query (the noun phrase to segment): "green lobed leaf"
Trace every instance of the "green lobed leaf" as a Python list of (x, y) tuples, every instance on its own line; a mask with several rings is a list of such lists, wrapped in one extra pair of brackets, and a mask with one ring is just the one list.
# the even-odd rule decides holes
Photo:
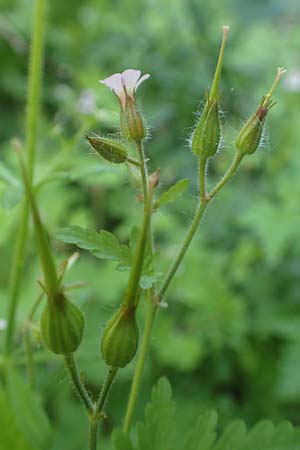
[(166, 378), (161, 378), (153, 389), (151, 402), (147, 405), (145, 413), (145, 419), (143, 423), (138, 424), (138, 434), (139, 450), (169, 450), (173, 449), (172, 445), (174, 429), (174, 424), (175, 404), (172, 398), (172, 392), (170, 384)]
[(222, 450), (234, 448), (239, 448), (243, 439), (246, 434), (246, 427), (245, 423), (241, 420), (235, 420), (227, 426), (221, 436), (212, 448), (212, 450)]
[(116, 429), (115, 431), (114, 429), (112, 436), (112, 440), (115, 450), (134, 450), (133, 446), (130, 439), (128, 435), (123, 432), (122, 430)]
[(184, 450), (209, 450), (216, 438), (216, 433), (215, 429), (217, 424), (217, 415), (214, 411), (210, 411), (201, 415), (198, 420), (195, 428), (188, 434), (184, 448)]
[(119, 261), (123, 261), (127, 254), (127, 247), (120, 244), (117, 238), (112, 233), (105, 230), (98, 231), (91, 229), (85, 229), (79, 226), (70, 226), (59, 230), (56, 235), (56, 238), (66, 243), (75, 244), (80, 248), (90, 251), (92, 254), (101, 259), (105, 259)]
[[(217, 414), (213, 411), (204, 412), (199, 418), (194, 428), (187, 434), (183, 448), (178, 446), (174, 446), (174, 421), (175, 405), (173, 401), (171, 388), (166, 378), (161, 378), (153, 389), (151, 402), (147, 405), (144, 422), (138, 424), (138, 450), (262, 450), (300, 450), (300, 428), (294, 428), (287, 420), (275, 426), (270, 420), (261, 420), (248, 431), (245, 424), (242, 420), (235, 420), (227, 426), (223, 432), (218, 434), (216, 429), (218, 420)], [(119, 430), (115, 430), (112, 439), (115, 450), (135, 450), (129, 436)]]
[(172, 186), (157, 199), (155, 203), (155, 208), (157, 208), (165, 205), (175, 200), (179, 197), (185, 192), (188, 187), (190, 183), (190, 179), (182, 179)]

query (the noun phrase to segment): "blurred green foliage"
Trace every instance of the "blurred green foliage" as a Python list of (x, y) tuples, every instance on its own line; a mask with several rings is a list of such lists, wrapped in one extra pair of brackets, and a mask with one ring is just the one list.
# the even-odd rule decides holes
[[(129, 67), (151, 73), (151, 78), (140, 90), (139, 97), (153, 139), (146, 146), (152, 169), (161, 168), (161, 192), (183, 177), (193, 181), (181, 198), (155, 213), (154, 223), (161, 274), (167, 268), (183, 237), (195, 205), (196, 185), (195, 159), (187, 147), (187, 141), (206, 89), (210, 83), (219, 46), (222, 23), (231, 25), (222, 80), (225, 133), (225, 147), (210, 164), (210, 185), (223, 174), (233, 155), (232, 142), (241, 123), (253, 110), (270, 85), (278, 65), (286, 66), (289, 71), (274, 97), (279, 103), (270, 115), (263, 149), (245, 160), (238, 174), (209, 208), (202, 226), (166, 298), (170, 308), (159, 312), (138, 406), (137, 418), (149, 399), (152, 385), (163, 372), (171, 381), (180, 414), (175, 423), (180, 432), (208, 406), (218, 410), (221, 425), (240, 415), (250, 424), (264, 416), (276, 421), (285, 417), (298, 425), (300, 418), (300, 305), (299, 296), (300, 262), (300, 201), (299, 111), (300, 89), (299, 25), (300, 7), (298, 0), (230, 0), (205, 2), (201, 0), (76, 0), (69, 2), (50, 0), (48, 7), (45, 72), (36, 179), (43, 180), (39, 189), (39, 205), (53, 237), (61, 227), (72, 225), (113, 231), (123, 243), (127, 243), (133, 226), (140, 222), (141, 211), (125, 169), (111, 166), (90, 153), (82, 135), (88, 131), (112, 134), (117, 130), (118, 106), (113, 94), (98, 83), (99, 79)], [(14, 136), (23, 139), (28, 55), (32, 6), (30, 0), (1, 0), (0, 29), (0, 54), (2, 65), (0, 73), (0, 163), (1, 225), (0, 318), (6, 317), (9, 273), (22, 193), (10, 141)], [(115, 264), (97, 259), (82, 250), (80, 259), (68, 274), (68, 281), (84, 280), (88, 284), (71, 295), (84, 310), (87, 323), (83, 344), (78, 353), (80, 366), (89, 384), (88, 389), (96, 395), (104, 378), (104, 365), (100, 359), (99, 342), (104, 323), (118, 305), (129, 273), (115, 270)], [(70, 386), (60, 358), (52, 356), (40, 343), (39, 336), (35, 333), (38, 367), (36, 375), (38, 393), (53, 426), (51, 450), (80, 450), (85, 446), (86, 418)], [(30, 234), (18, 320), (15, 358), (22, 374), (26, 377), (22, 339), (22, 326), (39, 291), (36, 281), (40, 273), (31, 229)], [(105, 437), (122, 419), (133, 369), (132, 364), (118, 376), (107, 408), (109, 416), (104, 425)], [(59, 261), (76, 249), (53, 239)]]

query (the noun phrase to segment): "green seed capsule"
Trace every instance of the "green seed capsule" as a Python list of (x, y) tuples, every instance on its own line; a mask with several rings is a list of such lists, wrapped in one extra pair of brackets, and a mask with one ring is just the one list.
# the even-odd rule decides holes
[(146, 135), (146, 131), (141, 114), (140, 113), (136, 104), (135, 99), (128, 95), (126, 95), (125, 108), (125, 112), (121, 111), (121, 125), (123, 133), (126, 138), (130, 140), (137, 141), (141, 141)]
[(43, 312), (41, 319), (41, 330), (44, 341), (51, 351), (57, 354), (65, 354), (72, 353), (77, 349), (81, 342), (84, 328), (84, 319), (80, 310), (61, 293), (54, 300), (48, 302)]
[(261, 139), (266, 116), (268, 112), (268, 107), (261, 105), (257, 110), (248, 120), (243, 127), (238, 136), (235, 143), (237, 150), (242, 154), (253, 154), (259, 146)]
[(85, 137), (95, 151), (108, 161), (117, 164), (124, 163), (127, 159), (128, 155), (125, 147), (120, 143), (112, 139), (100, 137), (91, 137), (86, 135)]
[(137, 350), (139, 337), (139, 333), (135, 315), (135, 307), (130, 307), (122, 305), (107, 324), (104, 330), (101, 342), (101, 350), (102, 356), (107, 365), (117, 368), (125, 367), (131, 361), (135, 355)]
[(276, 87), (282, 76), (286, 71), (283, 67), (278, 67), (276, 76), (274, 81), (269, 92), (263, 97), (259, 106), (252, 116), (248, 120), (242, 128), (236, 140), (235, 144), (238, 152), (242, 155), (253, 154), (259, 146), (261, 139), (264, 125), (266, 117), (269, 111), (276, 103), (272, 100), (272, 96)]
[(218, 149), (220, 141), (221, 135), (221, 128), (219, 114), (219, 108), (217, 100), (207, 100), (205, 107), (198, 123), (193, 134), (192, 141), (192, 151), (200, 157), (205, 159), (214, 156)]

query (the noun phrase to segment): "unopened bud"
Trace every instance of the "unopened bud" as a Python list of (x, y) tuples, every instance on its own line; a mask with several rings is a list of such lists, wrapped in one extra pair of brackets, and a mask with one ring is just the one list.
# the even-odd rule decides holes
[(214, 156), (218, 149), (220, 141), (221, 135), (221, 127), (220, 123), (218, 102), (215, 100), (210, 100), (208, 98), (205, 107), (198, 123), (193, 134), (191, 147), (193, 152), (199, 156), (205, 159)]
[(215, 155), (219, 147), (221, 136), (221, 127), (219, 113), (219, 100), (221, 95), (220, 90), (220, 81), (223, 63), (225, 46), (229, 30), (229, 26), (223, 26), (223, 36), (217, 64), (211, 88), (207, 95), (205, 106), (198, 122), (192, 135), (191, 148), (193, 152), (201, 158), (206, 159)]
[(269, 111), (275, 104), (275, 103), (271, 98), (275, 88), (277, 84), (281, 77), (285, 72), (284, 68), (278, 67), (277, 75), (271, 88), (268, 94), (263, 97), (261, 102), (258, 108), (255, 112), (247, 121), (241, 130), (235, 142), (236, 147), (239, 153), (244, 155), (249, 154), (253, 154), (259, 146), (262, 138), (265, 121), (267, 115)]
[(41, 330), (44, 341), (51, 351), (57, 354), (65, 354), (72, 353), (77, 349), (81, 342), (84, 329), (84, 321), (83, 316), (79, 309), (60, 292), (55, 299), (49, 300), (43, 312), (41, 319)]
[(136, 104), (135, 98), (129, 95), (126, 95), (125, 106), (125, 110), (121, 112), (121, 125), (124, 136), (127, 138), (134, 141), (141, 141), (146, 135), (146, 130), (144, 126), (143, 120), (141, 115)]
[(126, 366), (132, 360), (136, 353), (138, 345), (139, 333), (135, 315), (135, 307), (126, 306), (122, 305), (107, 324), (104, 330), (101, 342), (101, 350), (102, 356), (107, 365), (116, 368), (121, 368)]
[(93, 137), (86, 135), (85, 137), (88, 141), (93, 149), (100, 155), (105, 159), (110, 162), (118, 164), (126, 162), (128, 156), (126, 148), (119, 142), (112, 139), (101, 137)]

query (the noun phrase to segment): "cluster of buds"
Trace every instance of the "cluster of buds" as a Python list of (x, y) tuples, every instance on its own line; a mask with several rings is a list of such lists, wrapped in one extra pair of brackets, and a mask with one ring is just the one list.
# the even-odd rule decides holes
[[(220, 99), (221, 95), (220, 88), (220, 81), (224, 55), (225, 46), (229, 30), (229, 26), (223, 26), (223, 37), (217, 65), (211, 89), (207, 94), (204, 108), (200, 117), (195, 127), (191, 140), (191, 149), (196, 154), (200, 161), (205, 161), (216, 154), (220, 146), (221, 138), (220, 107)], [(255, 153), (261, 142), (266, 116), (275, 103), (272, 99), (272, 96), (276, 86), (281, 77), (286, 71), (279, 66), (276, 77), (270, 90), (262, 99), (258, 108), (241, 129), (235, 142), (235, 146), (238, 153), (242, 156)]]
[[(108, 322), (104, 330), (101, 341), (101, 350), (102, 356), (107, 365), (116, 369), (124, 367), (132, 360), (136, 353), (138, 347), (139, 335), (138, 327), (136, 319), (136, 305), (129, 300), (122, 303), (118, 310)], [(143, 119), (136, 102), (135, 93), (142, 82), (149, 78), (149, 74), (141, 75), (141, 71), (132, 69), (128, 69), (123, 72), (114, 74), (100, 82), (112, 90), (118, 98), (120, 106), (120, 125), (121, 131), (125, 140), (132, 141), (139, 145), (146, 136), (146, 129)], [(130, 157), (123, 143), (107, 138), (86, 136), (93, 149), (105, 159), (114, 163), (120, 163), (129, 162), (139, 166), (139, 162)], [(149, 178), (149, 188), (152, 189), (158, 184), (158, 171)]]

